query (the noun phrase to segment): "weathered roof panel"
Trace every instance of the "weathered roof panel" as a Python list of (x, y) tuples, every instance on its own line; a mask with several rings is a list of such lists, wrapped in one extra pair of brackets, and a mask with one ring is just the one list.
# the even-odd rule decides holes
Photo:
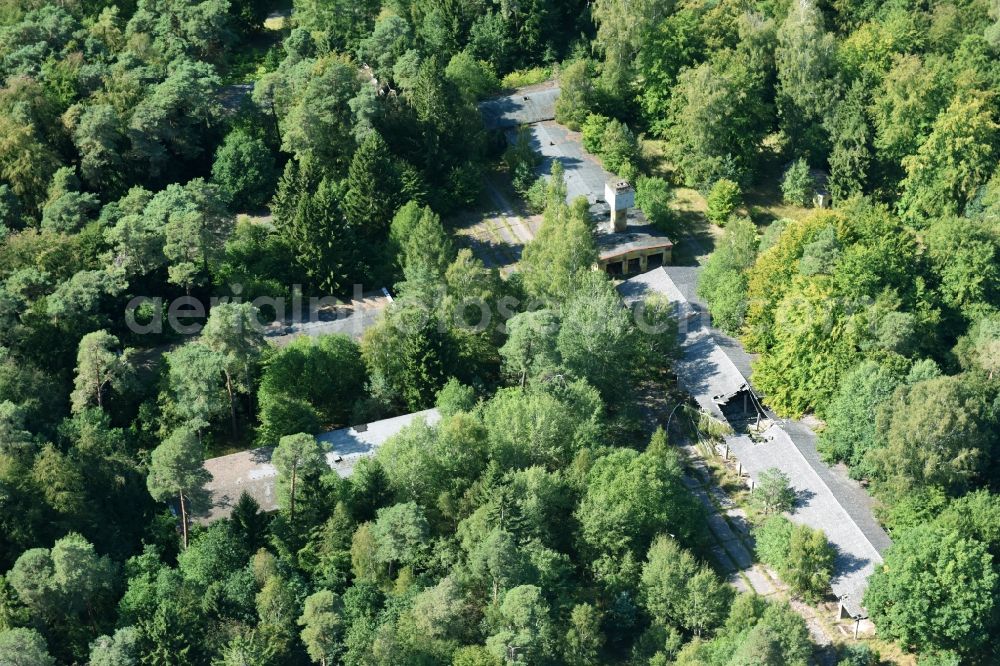
[(626, 298), (640, 299), (653, 292), (660, 293), (676, 304), (680, 316), (678, 323), (682, 353), (674, 368), (679, 382), (703, 409), (719, 419), (724, 419), (720, 405), (748, 386), (747, 380), (715, 341), (708, 325), (677, 288), (664, 268), (661, 267), (625, 281), (619, 287), (619, 292)]
[(554, 107), (560, 91), (558, 87), (533, 87), (520, 90), (510, 95), (486, 100), (478, 104), (486, 130), (503, 129), (555, 119)]

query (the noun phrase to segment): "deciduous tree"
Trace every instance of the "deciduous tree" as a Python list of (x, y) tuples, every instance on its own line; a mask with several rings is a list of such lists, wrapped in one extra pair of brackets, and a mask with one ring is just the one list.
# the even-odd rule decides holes
[(600, 663), (600, 653), (606, 639), (601, 629), (602, 617), (600, 611), (590, 604), (585, 603), (574, 606), (570, 616), (570, 627), (567, 631), (565, 642), (564, 658), (569, 666), (595, 666)]
[(979, 94), (958, 95), (948, 107), (937, 116), (927, 138), (914, 155), (906, 157), (903, 161), (907, 176), (901, 184), (903, 191), (899, 204), (901, 211), (910, 221), (921, 222), (927, 218), (960, 212), (979, 186), (987, 181), (994, 166), (999, 125), (991, 113), (985, 97)]
[(988, 637), (987, 627), (995, 605), (998, 578), (992, 560), (984, 544), (951, 531), (929, 526), (919, 526), (903, 533), (885, 554), (885, 561), (870, 578), (864, 601), (879, 632), (923, 652), (950, 648), (962, 654), (974, 654)]
[(45, 640), (36, 630), (28, 628), (11, 628), (0, 630), (0, 661), (11, 666), (56, 666), (56, 661), (48, 652)]
[(738, 184), (730, 180), (723, 178), (713, 184), (706, 199), (707, 205), (707, 216), (711, 221), (720, 226), (724, 225), (740, 203), (741, 199), (741, 192)]
[(328, 590), (321, 590), (306, 598), (302, 615), (298, 618), (298, 624), (303, 627), (300, 635), (310, 657), (313, 661), (325, 666), (336, 657), (340, 647), (338, 636), (342, 623), (341, 615), (338, 611), (336, 594)]
[(273, 154), (262, 139), (241, 128), (237, 128), (230, 132), (217, 150), (212, 168), (212, 178), (226, 194), (233, 206), (239, 210), (260, 208), (269, 201), (274, 191), (278, 175)]

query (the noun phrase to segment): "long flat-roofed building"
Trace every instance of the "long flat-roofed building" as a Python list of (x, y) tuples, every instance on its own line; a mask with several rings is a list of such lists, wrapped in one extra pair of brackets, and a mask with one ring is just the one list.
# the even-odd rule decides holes
[(787, 474), (801, 498), (790, 517), (793, 521), (822, 529), (836, 550), (831, 589), (841, 599), (841, 612), (853, 618), (863, 613), (862, 601), (868, 577), (882, 561), (881, 553), (892, 543), (872, 515), (866, 494), (857, 482), (835, 472), (823, 463), (816, 452), (814, 435), (803, 423), (780, 418), (763, 408), (750, 382), (731, 357), (734, 352), (721, 344), (702, 303), (696, 302), (692, 285), (677, 284), (670, 273), (685, 275), (685, 267), (661, 267), (622, 282), (617, 288), (625, 304), (632, 304), (654, 294), (666, 297), (672, 305), (678, 322), (681, 357), (673, 364), (678, 382), (695, 400), (702, 410), (717, 419), (733, 422), (729, 417), (743, 405), (761, 413), (762, 430), (757, 437), (739, 433), (726, 437), (729, 452), (739, 460), (743, 471), (756, 481), (765, 470), (776, 468)]
[[(207, 514), (199, 518), (199, 522), (208, 523), (228, 516), (244, 492), (254, 498), (266, 513), (277, 509), (276, 487), (277, 471), (271, 461), (273, 447), (262, 447), (205, 460), (204, 467), (214, 478), (204, 487), (209, 493), (211, 504)], [(416, 420), (421, 419), (431, 425), (441, 419), (436, 408), (352, 427), (329, 431), (315, 437), (326, 449), (327, 464), (342, 477), (350, 476), (359, 459), (374, 455), (376, 449), (391, 437)]]

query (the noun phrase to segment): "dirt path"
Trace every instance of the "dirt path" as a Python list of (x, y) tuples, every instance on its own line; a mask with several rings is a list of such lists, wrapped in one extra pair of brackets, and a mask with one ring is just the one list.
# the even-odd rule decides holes
[(471, 215), (456, 228), (455, 232), (460, 242), (471, 249), (476, 257), (480, 259), (489, 267), (498, 268), (505, 276), (513, 271), (515, 265), (520, 259), (525, 245), (533, 239), (540, 223), (537, 216), (521, 217), (493, 178), (487, 176), (484, 180), (485, 191), (492, 206), (486, 215), (478, 218)]
[(705, 461), (696, 447), (688, 445), (683, 447), (688, 459), (689, 474), (684, 480), (685, 484), (706, 509), (707, 523), (714, 544), (711, 549), (714, 559), (732, 587), (742, 592), (754, 592), (763, 597), (789, 600), (793, 609), (806, 621), (812, 641), (822, 649), (832, 646), (834, 640), (812, 607), (793, 598), (787, 586), (767, 567), (752, 560), (753, 543), (746, 515), (724, 491), (713, 483)]

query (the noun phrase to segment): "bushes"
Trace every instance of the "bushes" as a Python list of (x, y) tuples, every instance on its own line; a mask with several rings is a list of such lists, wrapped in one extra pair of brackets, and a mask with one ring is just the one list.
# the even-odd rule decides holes
[(668, 183), (664, 179), (657, 177), (639, 177), (636, 183), (636, 204), (652, 224), (662, 231), (669, 232), (674, 230), (674, 219), (670, 209), (670, 206), (674, 199), (674, 194)]
[(620, 172), (626, 163), (634, 163), (639, 154), (638, 145), (635, 137), (631, 130), (622, 122), (612, 119), (606, 125), (602, 137), (600, 154), (605, 166), (608, 170), (616, 173)]
[(794, 525), (784, 516), (773, 516), (753, 531), (757, 542), (757, 554), (760, 561), (772, 567), (794, 592), (814, 601), (818, 600), (828, 592), (833, 569), (834, 549), (828, 542), (823, 531), (803, 525)]
[(627, 125), (617, 120), (598, 114), (589, 114), (582, 126), (582, 144), (587, 151), (601, 158), (607, 170), (618, 173), (629, 164), (634, 163), (639, 155), (638, 143), (634, 135)]
[(345, 335), (334, 334), (317, 338), (301, 337), (282, 349), (273, 351), (266, 362), (258, 394), (261, 407), (260, 441), (264, 444), (274, 444), (280, 437), (300, 432), (317, 432), (320, 426), (346, 425), (354, 403), (359, 397), (359, 388), (365, 384), (366, 375), (357, 344)]
[(581, 129), (582, 137), (582, 144), (585, 150), (593, 154), (600, 154), (602, 142), (605, 129), (610, 119), (606, 116), (598, 114), (589, 114)]
[(522, 126), (518, 131), (517, 140), (504, 152), (504, 160), (511, 176), (513, 185), (516, 191), (523, 196), (526, 196), (528, 191), (536, 182), (535, 168), (541, 161), (541, 157), (534, 149), (531, 144), (531, 134), (527, 127)]
[(510, 89), (533, 85), (544, 82), (550, 78), (552, 73), (550, 68), (545, 67), (532, 67), (511, 72), (505, 75), (501, 80), (501, 86), (505, 89)]
[(501, 85), (489, 63), (476, 59), (466, 51), (453, 55), (444, 71), (445, 77), (455, 85), (471, 101), (477, 100), (497, 91)]
[(773, 467), (761, 473), (758, 481), (751, 495), (751, 502), (756, 510), (765, 515), (789, 511), (794, 507), (795, 493), (788, 476), (777, 468)]
[(782, 179), (781, 186), (784, 201), (789, 204), (808, 206), (811, 202), (813, 197), (815, 184), (809, 172), (809, 167), (806, 161), (801, 158), (792, 163), (786, 171)]
[(853, 478), (872, 478), (876, 472), (868, 458), (868, 452), (880, 446), (885, 435), (876, 428), (876, 420), (881, 406), (890, 399), (902, 380), (899, 368), (866, 359), (844, 375), (828, 409), (827, 427), (819, 434), (818, 449), (826, 461), (842, 461), (849, 465)]
[(760, 561), (777, 569), (784, 565), (787, 557), (789, 544), (793, 527), (792, 523), (786, 518), (782, 516), (772, 516), (754, 529), (755, 547), (757, 556)]
[(213, 179), (228, 196), (234, 207), (241, 210), (255, 210), (266, 204), (274, 191), (278, 175), (273, 153), (262, 140), (242, 129), (235, 129), (227, 135), (223, 144), (218, 148), (212, 168)]
[[(813, 529), (804, 525), (795, 525), (782, 515), (772, 515), (754, 529), (758, 560), (774, 569), (785, 583), (796, 593), (815, 601), (827, 593), (833, 569), (834, 549), (828, 542), (822, 530)], [(762, 473), (751, 498), (756, 509), (765, 515), (790, 510), (794, 501), (794, 493), (789, 484), (787, 476), (774, 467)]]
[(559, 76), (560, 94), (555, 104), (555, 117), (556, 121), (575, 131), (579, 131), (596, 104), (597, 91), (594, 86), (595, 75), (593, 61), (583, 59), (574, 61), (566, 65), (562, 69)]
[(884, 555), (884, 565), (877, 568), (870, 578), (864, 601), (879, 634), (917, 649), (922, 655), (947, 650), (978, 656), (988, 653), (990, 639), (996, 635), (995, 604), (998, 577), (989, 546), (978, 539), (935, 521), (903, 532)]
[(698, 294), (707, 301), (714, 324), (728, 332), (736, 334), (742, 327), (748, 307), (746, 269), (752, 265), (756, 257), (758, 240), (755, 226), (749, 219), (739, 218), (730, 221), (718, 246), (708, 260), (698, 285)]
[(747, 282), (745, 274), (739, 271), (729, 270), (710, 276), (706, 270), (703, 281), (706, 285), (705, 278), (711, 277), (711, 301), (709, 305), (709, 311), (714, 325), (730, 334), (738, 333), (746, 316), (748, 307), (747, 298)]
[(741, 202), (741, 193), (739, 185), (731, 180), (723, 178), (714, 183), (707, 197), (707, 217), (714, 223), (721, 226), (726, 223), (729, 218)]
[(532, 184), (524, 194), (527, 206), (530, 211), (537, 214), (542, 213), (545, 209), (547, 202), (548, 190), (547, 179), (543, 176), (539, 176)]

